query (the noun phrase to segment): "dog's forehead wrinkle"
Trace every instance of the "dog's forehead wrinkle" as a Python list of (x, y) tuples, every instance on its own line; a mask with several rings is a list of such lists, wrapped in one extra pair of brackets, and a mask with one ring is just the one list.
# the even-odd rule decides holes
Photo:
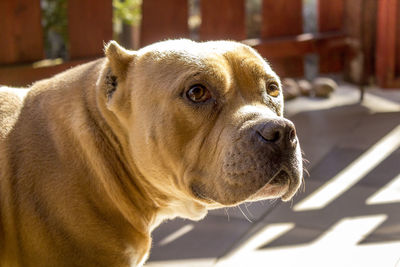
[(229, 66), (231, 70), (231, 83), (233, 86), (233, 90), (237, 91), (245, 102), (257, 102), (262, 103), (279, 115), (281, 114), (281, 98), (271, 99), (266, 93), (266, 88), (269, 83), (273, 82), (278, 84), (279, 88), (281, 87), (279, 78), (266, 61), (254, 51), (250, 48), (246, 49), (239, 48), (241, 49), (240, 53), (228, 52), (224, 55), (225, 59), (229, 62)]
[(227, 68), (226, 62), (221, 61), (218, 55), (197, 56), (193, 55), (187, 56), (180, 54), (170, 54), (161, 56), (145, 55), (142, 58), (143, 66), (154, 65), (156, 70), (154, 74), (158, 76), (162, 74), (170, 80), (172, 76), (176, 77), (176, 80), (183, 80), (187, 79), (200, 80), (204, 79), (213, 81), (218, 84), (229, 82), (229, 74)]
[[(138, 53), (141, 58), (147, 58), (154, 62), (160, 63), (160, 68), (163, 68), (163, 72), (171, 75), (175, 75), (170, 69), (185, 71), (190, 68), (192, 71), (202, 73), (204, 78), (209, 80), (222, 97), (234, 89), (235, 78), (234, 76), (240, 72), (246, 71), (262, 73), (263, 75), (270, 70), (268, 64), (250, 48), (242, 44), (229, 41), (214, 41), (198, 43), (187, 40), (177, 40), (173, 41), (169, 41), (143, 48)], [(240, 66), (240, 62), (244, 57), (250, 57), (256, 66)], [(257, 70), (249, 70), (252, 68)]]

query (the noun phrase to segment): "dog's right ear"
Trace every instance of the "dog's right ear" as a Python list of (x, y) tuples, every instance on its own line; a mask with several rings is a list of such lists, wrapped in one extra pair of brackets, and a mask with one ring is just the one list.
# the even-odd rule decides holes
[(110, 64), (112, 75), (116, 77), (118, 79), (117, 80), (121, 81), (125, 80), (129, 66), (132, 61), (135, 57), (135, 53), (126, 49), (122, 47), (115, 41), (110, 41), (105, 47), (105, 54)]

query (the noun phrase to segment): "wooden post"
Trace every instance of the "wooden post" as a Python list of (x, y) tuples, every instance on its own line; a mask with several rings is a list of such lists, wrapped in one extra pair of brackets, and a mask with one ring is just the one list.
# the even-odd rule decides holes
[(1, 35), (0, 42), (0, 64), (4, 64), (26, 62), (30, 62), (43, 59), (44, 55), (43, 34), (41, 23), (41, 17), (40, 0), (0, 0), (0, 31)]
[(77, 59), (103, 56), (103, 51), (104, 43), (112, 39), (112, 35), (113, 31), (112, 26), (112, 0), (68, 0), (68, 22), (69, 44), (69, 54), (71, 59)]
[(243, 40), (246, 38), (245, 15), (245, 4), (244, 0), (201, 0), (201, 15), (202, 21), (200, 29), (200, 38), (203, 40), (229, 39), (238, 40)]
[(375, 75), (375, 60), (376, 30), (377, 0), (353, 0), (351, 1), (345, 1), (344, 10), (344, 33), (349, 37), (359, 42), (353, 44), (351, 49), (346, 53), (345, 62), (345, 77), (352, 82), (365, 85), (369, 83), (371, 77)]
[(188, 20), (188, 5), (187, 0), (144, 0), (142, 6), (141, 40), (141, 45), (143, 46), (158, 41), (169, 38), (178, 38), (189, 37)]
[(396, 56), (395, 74), (396, 78), (397, 76), (396, 86), (399, 87), (400, 87), (400, 0), (398, 0), (397, 3), (397, 14), (396, 23), (397, 21), (396, 28), (396, 42), (395, 40), (396, 46)]
[[(287, 0), (283, 1), (269, 0), (263, 0), (261, 36), (262, 39), (268, 39), (278, 37), (288, 36), (301, 34), (303, 32), (302, 21), (302, 0)], [(303, 56), (298, 56), (296, 57), (285, 57), (281, 59), (274, 59), (270, 60), (274, 69), (276, 70), (279, 75), (286, 76), (303, 76), (304, 72), (304, 63)]]
[[(340, 31), (343, 29), (344, 7), (344, 0), (318, 0), (318, 18), (319, 32), (323, 32)], [(331, 52), (320, 54), (319, 65), (319, 69), (320, 73), (338, 72), (343, 69), (344, 58), (344, 54), (341, 52), (329, 51)], [(356, 2), (352, 0), (351, 1)]]
[(396, 21), (398, 9), (400, 5), (398, 0), (387, 0), (378, 2), (377, 27), (377, 37), (376, 60), (376, 76), (379, 87), (389, 87), (394, 86), (396, 61), (396, 29), (397, 23)]

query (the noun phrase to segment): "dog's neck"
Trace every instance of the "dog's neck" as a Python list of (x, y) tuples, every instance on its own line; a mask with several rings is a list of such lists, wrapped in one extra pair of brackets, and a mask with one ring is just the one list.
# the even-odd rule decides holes
[[(110, 90), (109, 86), (115, 86), (115, 78), (111, 79), (109, 72), (105, 77), (103, 83), (96, 85), (105, 88), (94, 88), (86, 93), (85, 102), (87, 113), (93, 129), (91, 138), (102, 140), (95, 148), (98, 152), (99, 159), (105, 168), (96, 174), (101, 181), (108, 195), (123, 215), (125, 219), (131, 223), (138, 231), (144, 234), (149, 233), (150, 227), (149, 227), (156, 216), (159, 207), (157, 199), (165, 197), (152, 189), (141, 174), (130, 156), (129, 149), (128, 138), (124, 130), (114, 115), (106, 108), (106, 102), (115, 89)], [(107, 178), (107, 182), (102, 180)], [(106, 91), (106, 95), (102, 94)], [(110, 80), (113, 83), (109, 84)]]

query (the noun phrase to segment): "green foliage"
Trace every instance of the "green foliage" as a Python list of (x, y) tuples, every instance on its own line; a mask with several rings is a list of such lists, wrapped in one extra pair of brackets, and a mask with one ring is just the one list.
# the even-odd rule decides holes
[(121, 22), (125, 24), (136, 26), (140, 23), (141, 17), (141, 8), (142, 0), (113, 0), (113, 9), (114, 15), (113, 13), (114, 23), (116, 23)]
[(47, 33), (50, 31), (52, 31), (62, 36), (67, 44), (68, 37), (67, 28), (68, 30), (67, 11), (67, 0), (42, 0), (42, 23), (44, 28), (44, 32)]
[[(43, 29), (46, 54), (50, 55), (51, 58), (53, 53), (59, 54), (65, 54), (65, 48), (68, 44), (68, 29), (67, 6), (67, 0), (41, 0), (42, 22)], [(50, 37), (51, 34), (60, 36), (62, 40), (58, 41), (64, 44), (64, 47), (60, 47), (60, 43), (57, 46)], [(58, 50), (58, 52), (54, 52), (54, 50)]]

